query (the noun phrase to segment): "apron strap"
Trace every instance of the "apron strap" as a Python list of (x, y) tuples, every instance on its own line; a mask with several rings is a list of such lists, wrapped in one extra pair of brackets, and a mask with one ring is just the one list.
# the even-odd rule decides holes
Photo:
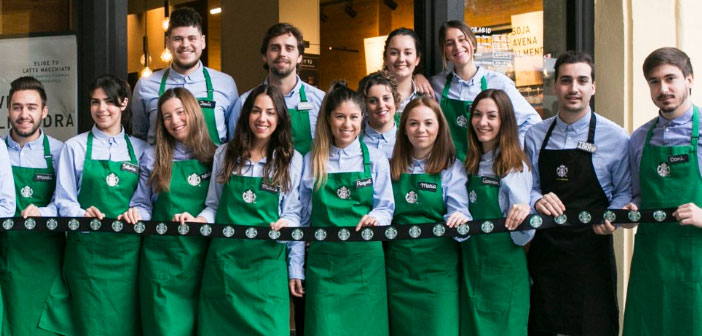
[(446, 100), (448, 99), (448, 95), (453, 77), (453, 73), (449, 73), (446, 78), (446, 82), (442, 92), (442, 100)]
[(170, 68), (167, 68), (164, 73), (161, 80), (160, 84), (159, 93), (159, 97), (162, 96), (165, 91), (166, 86), (166, 82), (170, 71)]
[(207, 99), (210, 101), (214, 100), (213, 99), (213, 88), (211, 78), (209, 74), (209, 73), (204, 65), (202, 65), (203, 70), (203, 74), (205, 78), (207, 93)]
[(125, 131), (124, 136), (126, 142), (130, 157), (130, 162), (136, 164), (138, 162), (136, 157), (131, 143), (128, 136)]
[(552, 133), (555, 127), (558, 117), (555, 117), (551, 125), (548, 130), (542, 143), (542, 145), (540, 149), (541, 152), (545, 150)]
[(691, 143), (693, 152), (694, 151), (696, 151), (698, 146), (699, 130), (699, 111), (698, 107), (693, 105), (692, 127)]
[(368, 175), (369, 174), (371, 173), (370, 169), (370, 165), (369, 152), (367, 147), (365, 143), (359, 139), (359, 144), (360, 142), (363, 156), (364, 173)]
[(594, 112), (591, 112), (591, 118), (589, 126), (587, 142), (591, 144), (594, 144), (594, 140), (596, 127), (596, 116)]
[(93, 135), (91, 130), (88, 134), (86, 146), (86, 149), (85, 160), (91, 160), (92, 158), (92, 153)]
[(299, 92), (300, 98), (300, 102), (307, 102), (307, 100), (306, 96), (304, 83), (301, 83), (300, 89)]
[(487, 88), (487, 81), (485, 77), (483, 76), (480, 81), (481, 81), (481, 91), (487, 90), (488, 86)]
[[(46, 167), (53, 172), (54, 170), (52, 159), (52, 155), (50, 150), (50, 146), (48, 138), (48, 136), (44, 132), (43, 136), (44, 136), (43, 142), (44, 152), (44, 157), (46, 161)], [(8, 136), (9, 138), (9, 133)]]

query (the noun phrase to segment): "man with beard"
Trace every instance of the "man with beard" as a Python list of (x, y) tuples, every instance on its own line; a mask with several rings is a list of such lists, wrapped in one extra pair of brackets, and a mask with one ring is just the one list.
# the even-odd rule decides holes
[[(264, 64), (263, 67), (268, 71), (268, 75), (264, 83), (278, 88), (283, 94), (291, 119), (295, 149), (304, 156), (309, 151), (314, 134), (317, 118), (324, 92), (302, 81), (297, 74), (304, 52), (305, 47), (303, 37), (299, 29), (287, 23), (278, 23), (269, 28), (264, 37), (260, 50)], [(251, 90), (241, 96), (231, 114), (228, 124), (230, 137), (233, 136), (243, 103)]]
[(191, 8), (184, 7), (174, 10), (171, 14), (168, 28), (166, 32), (166, 45), (172, 56), (172, 62), (170, 67), (158, 71), (147, 77), (140, 78), (134, 89), (132, 109), (133, 115), (132, 126), (134, 135), (146, 140), (152, 145), (154, 141), (158, 99), (166, 90), (175, 87), (183, 87), (187, 89), (197, 98), (205, 118), (210, 137), (217, 146), (227, 139), (227, 128), (225, 124), (238, 97), (238, 92), (234, 81), (231, 76), (204, 66), (200, 60), (201, 55), (206, 46), (205, 39), (202, 30), (202, 18), (196, 11)]
[[(58, 215), (54, 202), (55, 180), (54, 166), (56, 166), (63, 143), (49, 136), (42, 130), (41, 125), (48, 112), (46, 104), (47, 97), (42, 83), (32, 77), (20, 77), (12, 82), (8, 97), (8, 114), (11, 126), (10, 132), (2, 142), (7, 145), (15, 189), (16, 208), (13, 212), (14, 216), (29, 218), (26, 223), (35, 223), (31, 217), (53, 217)], [(65, 242), (64, 233), (8, 231), (0, 233), (0, 260), (7, 261), (0, 264), (0, 285), (3, 289), (3, 299), (5, 310), (2, 334), (10, 335), (38, 335), (43, 334), (37, 327), (50, 290), (60, 273)], [(0, 184), (5, 184), (5, 178), (0, 178)], [(0, 162), (7, 162), (1, 158)]]
[[(699, 158), (702, 154), (702, 148), (699, 141), (700, 113), (698, 106), (693, 105), (690, 96), (694, 80), (692, 65), (687, 53), (675, 48), (661, 48), (652, 52), (644, 61), (643, 72), (648, 84), (652, 101), (659, 108), (658, 116), (637, 129), (632, 135), (629, 150), (634, 198), (632, 207), (640, 206), (645, 209), (678, 208), (673, 214), (679, 223), (657, 224), (651, 223), (640, 225), (637, 230), (627, 296), (623, 335), (702, 335), (702, 324), (698, 321), (702, 311), (702, 229), (702, 163)], [(664, 219), (664, 215), (654, 213), (654, 219)]]
[[(616, 289), (616, 267), (611, 233), (617, 228), (609, 222), (587, 226), (580, 223), (600, 223), (600, 218), (593, 218), (588, 209), (620, 209), (631, 201), (631, 181), (627, 151), (628, 135), (621, 127), (592, 111), (589, 105), (591, 98), (595, 93), (594, 66), (590, 55), (571, 51), (560, 55), (555, 64), (554, 92), (559, 102), (558, 114), (530, 128), (525, 135), (525, 150), (530, 159), (534, 181), (531, 198), (532, 207), (542, 215), (556, 216), (557, 223), (571, 223), (575, 225), (537, 231), (528, 252), (528, 267), (532, 281), (529, 320), (529, 335), (618, 335), (618, 307)], [(565, 216), (566, 210), (582, 210), (576, 215)]]

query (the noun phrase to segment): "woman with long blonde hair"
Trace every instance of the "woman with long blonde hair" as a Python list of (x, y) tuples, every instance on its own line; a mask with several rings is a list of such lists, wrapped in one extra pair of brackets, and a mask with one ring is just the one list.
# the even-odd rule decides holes
[[(343, 83), (335, 83), (325, 96), (319, 116), (312, 151), (305, 156), (304, 171), (300, 188), (300, 196), (303, 209), (302, 225), (316, 227), (342, 227), (358, 231), (366, 226), (389, 225), (394, 208), (388, 161), (383, 153), (367, 146), (359, 140), (363, 117), (363, 99), (360, 94), (350, 89)], [(337, 335), (340, 329), (350, 335), (388, 335), (388, 327), (384, 253), (380, 242), (315, 242), (310, 243), (306, 274), (303, 269), (304, 243), (293, 241), (289, 257), (290, 287), (292, 295), (300, 297), (306, 290), (305, 331), (306, 335)], [(306, 276), (306, 289), (302, 289), (302, 281)], [(364, 317), (358, 318), (362, 310)]]
[[(436, 101), (428, 97), (419, 97), (410, 102), (402, 115), (393, 156), (390, 163), (395, 205), (393, 224), (405, 225), (446, 222), (447, 227), (454, 227), (467, 222), (470, 218), (467, 207), (466, 176), (462, 162), (456, 159), (455, 152), (447, 123)], [(391, 335), (457, 335), (459, 326), (459, 244), (451, 238), (388, 241), (386, 261), (390, 326)]]
[[(211, 174), (211, 166), (216, 145), (210, 139), (202, 112), (196, 99), (186, 88), (173, 88), (164, 92), (159, 101), (154, 146), (146, 150), (141, 160), (139, 185), (130, 203), (130, 208), (121, 216), (128, 224), (134, 224), (141, 220), (170, 221), (180, 221), (183, 213), (199, 213), (204, 207)], [(144, 237), (140, 259), (139, 285), (142, 322), (142, 330), (145, 335), (190, 335), (194, 333), (200, 286), (200, 279), (209, 241), (201, 237), (159, 236), (152, 235)]]

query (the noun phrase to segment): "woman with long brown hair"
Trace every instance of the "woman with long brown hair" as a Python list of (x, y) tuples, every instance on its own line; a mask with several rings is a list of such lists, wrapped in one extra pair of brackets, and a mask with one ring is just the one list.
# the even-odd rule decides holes
[[(199, 213), (204, 207), (211, 174), (210, 170), (216, 146), (210, 139), (202, 112), (197, 101), (189, 91), (183, 88), (173, 88), (164, 92), (159, 101), (154, 146), (146, 150), (140, 162), (140, 175), (138, 187), (130, 202), (130, 208), (122, 216), (126, 223), (134, 224), (141, 220), (169, 221), (181, 219), (183, 213)], [(209, 240), (199, 237), (161, 236), (152, 235), (144, 238), (140, 258), (139, 286), (142, 323), (142, 332), (146, 335), (190, 335), (194, 333), (200, 286), (200, 280)]]
[[(487, 89), (478, 94), (471, 108), (471, 128), (469, 134), (471, 145), (467, 154), (465, 166), (468, 176), (468, 187), (469, 209), (474, 220), (506, 217), (505, 227), (512, 231), (526, 218), (530, 211), (529, 205), (532, 177), (527, 157), (520, 147), (518, 139), (518, 129), (509, 96), (502, 90)], [(526, 335), (529, 309), (529, 280), (525, 250), (521, 247), (533, 238), (534, 230), (503, 233), (495, 233), (475, 236), (461, 242), (462, 278), (460, 301), (461, 335)], [(484, 232), (490, 232), (492, 223), (486, 221), (483, 226)]]
[[(466, 175), (462, 162), (456, 159), (453, 144), (448, 126), (437, 102), (430, 97), (419, 97), (410, 102), (402, 115), (393, 155), (390, 164), (395, 205), (393, 225), (405, 225), (446, 222), (447, 226), (454, 227), (467, 222), (470, 218), (467, 207)], [(390, 328), (390, 335), (457, 335), (459, 326), (459, 245), (451, 238), (388, 241), (386, 252), (386, 263)], [(435, 230), (446, 229), (438, 223)]]
[[(276, 87), (264, 84), (254, 89), (246, 98), (232, 140), (219, 148), (215, 154), (213, 169), (216, 179), (210, 184), (205, 209), (195, 218), (185, 213), (183, 220), (222, 224), (230, 224), (234, 227), (246, 225), (268, 225), (275, 230), (288, 226), (299, 226), (300, 207), (298, 189), (302, 172), (302, 157), (293, 147), (291, 120), (282, 94)], [(224, 238), (214, 238), (210, 245), (204, 268), (198, 315), (198, 335), (289, 335), (289, 296), (288, 292), (285, 244), (269, 240), (232, 240)]]
[[(316, 227), (345, 227), (339, 232), (359, 231), (365, 226), (390, 225), (394, 207), (388, 161), (383, 153), (367, 146), (359, 138), (363, 116), (362, 107), (364, 103), (362, 96), (342, 83), (335, 83), (325, 96), (319, 116), (312, 151), (305, 156), (304, 173), (300, 187), (300, 197), (303, 208), (302, 215), (302, 225)], [(305, 251), (303, 242), (292, 242), (289, 258), (290, 292), (295, 296), (303, 296), (302, 280), (306, 278), (305, 333), (309, 335), (338, 335), (340, 329), (349, 335), (388, 335), (388, 327), (384, 253), (380, 242), (323, 242), (315, 241), (310, 243), (306, 274), (303, 269)], [(364, 317), (359, 319), (359, 312), (363, 312)]]

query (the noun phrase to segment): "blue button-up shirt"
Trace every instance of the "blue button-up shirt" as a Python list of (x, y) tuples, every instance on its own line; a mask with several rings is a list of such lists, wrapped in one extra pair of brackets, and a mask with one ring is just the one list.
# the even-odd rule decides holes
[[(650, 144), (654, 146), (682, 146), (691, 144), (693, 106), (683, 114), (677, 118), (670, 120), (664, 118), (660, 116), (656, 117), (637, 129), (632, 135), (628, 150), (631, 167), (632, 188), (633, 202), (639, 206), (641, 203), (641, 193), (639, 175), (641, 158), (648, 130), (652, 127), (653, 123), (657, 120), (659, 121), (654, 129)], [(699, 141), (697, 151), (699, 169), (702, 175), (702, 141)], [(702, 118), (700, 118), (700, 123), (702, 126)]]
[[(322, 101), (325, 95), (325, 92), (302, 81), (298, 75), (296, 79), (296, 84), (290, 92), (284, 95), (285, 104), (288, 109), (297, 108), (301, 100), (299, 92), (301, 87), (304, 86), (305, 93), (307, 101), (313, 105), (313, 107), (309, 112), (310, 129), (312, 138), (314, 138), (318, 116)], [(242, 94), (233, 108), (228, 120), (228, 125), (229, 139), (233, 138), (234, 132), (245, 101), (252, 91), (252, 89)], [(262, 83), (264, 84), (268, 84), (268, 78)]]
[(393, 127), (387, 131), (383, 133), (381, 133), (372, 128), (368, 123), (369, 122), (365, 120), (363, 129), (364, 131), (363, 138), (363, 142), (370, 148), (374, 148), (379, 150), (383, 152), (388, 159), (392, 158), (394, 148), (396, 139), (397, 125), (393, 125)]
[[(516, 120), (518, 126), (520, 143), (521, 144), (527, 129), (541, 121), (541, 118), (535, 110), (518, 91), (513, 81), (506, 76), (498, 72), (487, 70), (482, 67), (478, 67), (476, 74), (470, 80), (464, 80), (454, 72), (450, 88), (448, 94), (448, 98), (465, 101), (473, 101), (481, 91), (481, 78), (485, 77), (488, 89), (500, 89), (506, 92), (510, 99), (513, 106)], [(440, 101), (446, 81), (447, 73), (441, 73), (431, 77), (430, 81), (435, 93), (436, 100)]]
[[(133, 101), (131, 105), (133, 135), (146, 140), (151, 144), (154, 144), (160, 85), (166, 69), (162, 69), (147, 77), (141, 77), (134, 88)], [(223, 141), (227, 139), (227, 133), (226, 122), (238, 98), (238, 93), (236, 85), (232, 77), (222, 72), (207, 68), (213, 87), (213, 99), (215, 103), (215, 119), (220, 140)], [(192, 93), (195, 98), (207, 98), (207, 89), (201, 61), (197, 70), (187, 76), (179, 73), (171, 67), (166, 82), (165, 90), (175, 87), (183, 87)]]
[[(629, 138), (625, 130), (618, 125), (598, 114), (596, 120), (594, 144), (598, 147), (591, 157), (596, 176), (610, 204), (609, 209), (620, 209), (630, 202), (632, 197), (631, 188), (631, 174), (629, 168), (628, 146)], [(579, 141), (587, 142), (591, 114), (589, 110), (581, 119), (571, 124), (567, 124), (558, 116), (552, 117), (532, 127), (527, 131), (525, 139), (525, 150), (532, 164), (533, 184), (530, 203), (532, 207), (536, 201), (543, 197), (541, 189), (538, 163), (540, 151), (546, 133), (556, 117), (557, 122), (546, 148), (556, 150), (576, 148)]]
[[(82, 209), (78, 201), (78, 195), (80, 191), (87, 145), (88, 131), (66, 141), (59, 157), (57, 172), (57, 182), (55, 196), (55, 202), (60, 216), (69, 217), (83, 217), (86, 209)], [(127, 144), (124, 137), (124, 130), (116, 135), (110, 136), (101, 131), (93, 125), (92, 132), (94, 137), (92, 145), (92, 160), (129, 161), (130, 157)], [(129, 139), (132, 145), (136, 158), (139, 159), (148, 146), (145, 142), (131, 135)]]
[(16, 209), (15, 189), (11, 166), (6, 145), (3, 140), (0, 144), (0, 217), (10, 217), (14, 216)]
[[(56, 170), (60, 153), (64, 143), (47, 135), (41, 130), (40, 136), (36, 140), (26, 143), (22, 146), (14, 140), (9, 134), (2, 138), (7, 141), (9, 158), (12, 166), (31, 168), (47, 168), (46, 161), (44, 155), (44, 147), (43, 142), (45, 136), (48, 137), (52, 163)], [(44, 207), (39, 207), (40, 216), (49, 217), (57, 216), (57, 212), (55, 204), (55, 196), (52, 194), (51, 202)]]
[[(384, 153), (372, 148), (368, 148), (373, 185), (373, 209), (367, 214), (374, 218), (379, 226), (387, 226), (391, 223), (395, 205), (388, 161)], [(360, 172), (364, 171), (363, 156), (359, 141), (357, 137), (352, 143), (343, 149), (334, 146), (330, 149), (329, 160), (327, 164), (327, 173)], [(311, 152), (304, 157), (303, 177), (300, 186), (300, 197), (302, 208), (301, 226), (309, 226), (312, 209), (312, 198), (315, 181), (312, 171)], [(289, 279), (304, 279), (304, 266), (305, 242), (296, 241), (288, 243), (288, 263)]]
[[(279, 194), (278, 213), (280, 217), (286, 219), (289, 227), (296, 227), (300, 225), (300, 216), (301, 208), (299, 194), (299, 187), (302, 174), (302, 156), (296, 151), (288, 169), (291, 182), (291, 188), (285, 192)], [(206, 200), (206, 207), (198, 216), (205, 218), (208, 223), (214, 223), (223, 188), (223, 184), (217, 182), (221, 170), (225, 164), (224, 160), (228, 143), (217, 149), (214, 159), (211, 179)], [(260, 161), (254, 163), (249, 159), (242, 169), (241, 176), (254, 177), (263, 177), (263, 171), (268, 158), (263, 157)], [(260, 225), (263, 223), (245, 223), (250, 224)], [(236, 170), (233, 174), (237, 174)]]

